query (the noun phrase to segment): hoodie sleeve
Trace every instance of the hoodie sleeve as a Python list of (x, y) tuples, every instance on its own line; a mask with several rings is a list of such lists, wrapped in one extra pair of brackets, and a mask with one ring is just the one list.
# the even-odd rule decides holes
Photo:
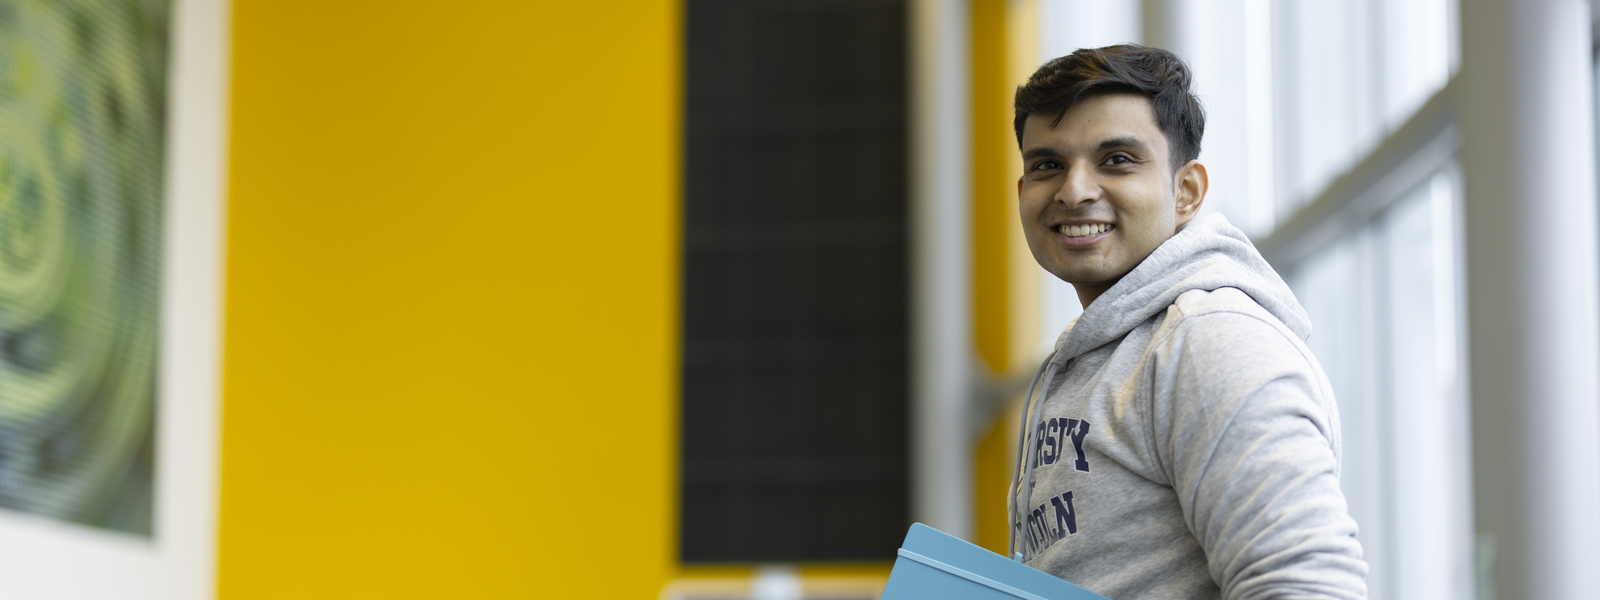
[(1305, 351), (1280, 327), (1244, 312), (1218, 312), (1186, 317), (1153, 347), (1153, 448), (1181, 504), (1184, 519), (1206, 553), (1210, 575), (1228, 599), (1303, 598), (1364, 599), (1366, 566), (1338, 481), (1337, 431), (1331, 394)]

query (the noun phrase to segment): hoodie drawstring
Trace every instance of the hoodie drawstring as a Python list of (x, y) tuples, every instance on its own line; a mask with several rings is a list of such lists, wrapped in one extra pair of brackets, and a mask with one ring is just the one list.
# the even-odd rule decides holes
[[(1037, 371), (1030, 385), (1024, 402), (1022, 428), (1018, 444), (1018, 463), (1014, 473), (1014, 486), (1008, 504), (1010, 508), (1010, 521), (1008, 547), (1009, 557), (1018, 562), (1025, 562), (1025, 557), (1017, 548), (1018, 531), (1026, 519), (1019, 520), (1020, 511), (1018, 497), (1026, 490), (1031, 493), (1034, 462), (1026, 451), (1034, 446), (1027, 442), (1033, 430), (1033, 412), (1036, 405), (1032, 402), (1034, 389), (1043, 377), (1044, 381), (1037, 406), (1042, 410), (1042, 406), (1048, 394), (1050, 383), (1056, 370), (1054, 361), (1059, 349), (1051, 352)], [(1015, 478), (1021, 474), (1020, 480)]]

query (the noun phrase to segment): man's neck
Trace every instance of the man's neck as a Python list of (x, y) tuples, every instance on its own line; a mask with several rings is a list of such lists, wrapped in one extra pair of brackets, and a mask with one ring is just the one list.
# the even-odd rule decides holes
[(1091, 284), (1073, 284), (1082, 306), (1086, 310), (1094, 301), (1118, 282), (1120, 278), (1106, 282)]

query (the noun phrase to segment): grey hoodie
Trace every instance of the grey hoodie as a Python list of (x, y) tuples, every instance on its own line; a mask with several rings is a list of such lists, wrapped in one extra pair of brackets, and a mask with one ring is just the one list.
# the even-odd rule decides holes
[(1038, 379), (1042, 397), (1025, 417), (1029, 420), (1011, 515), (1015, 548), (1028, 564), (1116, 600), (1228, 598), (1365, 598), (1365, 565), (1338, 481), (1340, 445), (1337, 412), (1327, 379), (1304, 343), (1312, 327), (1290, 290), (1242, 234), (1219, 214), (1196, 218), (1094, 302), (1059, 338)]

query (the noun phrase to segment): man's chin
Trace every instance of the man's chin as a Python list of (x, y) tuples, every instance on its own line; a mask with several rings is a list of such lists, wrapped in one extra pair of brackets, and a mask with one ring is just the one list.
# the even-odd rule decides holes
[(1108, 289), (1133, 269), (1122, 270), (1106, 268), (1078, 268), (1076, 269), (1064, 269), (1057, 271), (1051, 271), (1057, 278), (1080, 289), (1096, 289), (1103, 290)]
[(1114, 282), (1121, 277), (1109, 275), (1108, 270), (1087, 268), (1069, 268), (1049, 271), (1059, 279), (1075, 286), (1096, 286), (1105, 285), (1109, 282)]

